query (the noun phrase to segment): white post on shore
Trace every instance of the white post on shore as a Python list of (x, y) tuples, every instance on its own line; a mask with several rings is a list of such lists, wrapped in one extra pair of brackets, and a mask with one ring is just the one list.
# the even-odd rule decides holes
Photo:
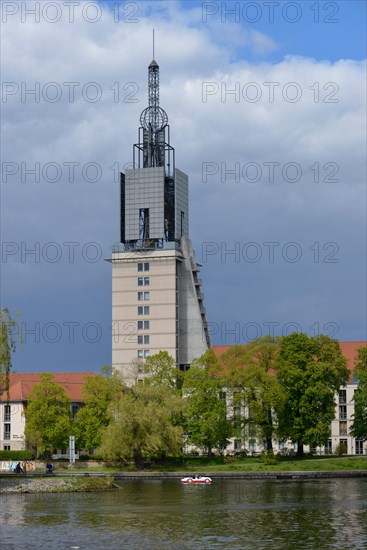
[(75, 437), (73, 436), (69, 436), (69, 458), (70, 464), (74, 464), (75, 462)]

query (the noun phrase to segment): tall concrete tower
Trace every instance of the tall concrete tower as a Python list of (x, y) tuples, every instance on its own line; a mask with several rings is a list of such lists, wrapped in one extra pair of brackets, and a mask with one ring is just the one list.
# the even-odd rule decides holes
[(114, 246), (112, 257), (112, 366), (121, 372), (127, 383), (134, 383), (140, 376), (142, 363), (147, 356), (165, 349), (175, 360), (178, 369), (186, 370), (193, 359), (202, 355), (210, 346), (210, 341), (199, 272), (189, 235), (188, 176), (175, 167), (175, 150), (170, 144), (170, 131), (167, 114), (159, 105), (159, 67), (154, 59), (148, 67), (148, 107), (141, 113), (138, 143), (133, 148), (133, 168), (121, 173), (120, 194), (120, 243)]

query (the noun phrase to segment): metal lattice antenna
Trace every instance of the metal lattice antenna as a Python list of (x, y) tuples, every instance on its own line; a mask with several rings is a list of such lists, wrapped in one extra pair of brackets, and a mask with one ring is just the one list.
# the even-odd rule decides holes
[(164, 110), (159, 107), (159, 66), (154, 58), (155, 52), (155, 41), (154, 28), (153, 31), (153, 59), (148, 68), (148, 108), (144, 110), (141, 116), (141, 124), (143, 128), (155, 134), (164, 128), (168, 123), (168, 117)]

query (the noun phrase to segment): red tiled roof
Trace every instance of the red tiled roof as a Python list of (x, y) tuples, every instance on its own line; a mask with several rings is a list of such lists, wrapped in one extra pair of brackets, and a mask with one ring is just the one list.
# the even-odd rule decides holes
[(343, 354), (347, 360), (349, 370), (353, 372), (355, 365), (355, 360), (357, 356), (357, 350), (361, 347), (367, 346), (367, 341), (358, 341), (356, 342), (339, 342), (340, 347)]
[[(30, 393), (33, 387), (40, 382), (40, 377), (42, 373), (11, 373), (9, 376), (9, 396), (5, 390), (0, 398), (0, 401), (27, 401)], [(64, 387), (66, 394), (72, 402), (82, 402), (82, 389), (86, 380), (86, 376), (95, 376), (96, 374), (92, 372), (83, 372), (81, 373), (68, 372), (64, 373), (53, 373), (54, 381)]]

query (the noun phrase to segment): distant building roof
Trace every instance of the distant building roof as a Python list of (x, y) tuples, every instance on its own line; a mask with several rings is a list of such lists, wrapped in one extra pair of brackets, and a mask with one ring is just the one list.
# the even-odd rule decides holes
[[(9, 376), (9, 392), (4, 391), (0, 397), (0, 401), (27, 401), (30, 393), (33, 387), (40, 382), (41, 373), (11, 373)], [(52, 373), (54, 380), (64, 388), (67, 395), (72, 402), (82, 402), (82, 389), (86, 381), (86, 376), (95, 376), (97, 373), (89, 372), (66, 372), (64, 373)]]

